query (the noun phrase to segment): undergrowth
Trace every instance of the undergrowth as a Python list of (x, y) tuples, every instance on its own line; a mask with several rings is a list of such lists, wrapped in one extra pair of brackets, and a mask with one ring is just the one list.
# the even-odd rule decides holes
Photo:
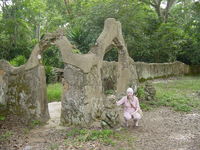
[[(81, 142), (85, 143), (88, 142), (95, 141), (108, 146), (114, 146), (116, 145), (118, 141), (125, 141), (133, 143), (133, 141), (136, 139), (132, 136), (126, 136), (127, 133), (123, 134), (120, 134), (122, 131), (120, 133), (116, 131), (115, 130), (107, 129), (98, 130), (90, 129), (81, 129), (75, 128), (66, 133), (66, 144), (77, 145), (75, 144), (80, 144)], [(124, 128), (124, 132), (126, 132), (126, 131)]]

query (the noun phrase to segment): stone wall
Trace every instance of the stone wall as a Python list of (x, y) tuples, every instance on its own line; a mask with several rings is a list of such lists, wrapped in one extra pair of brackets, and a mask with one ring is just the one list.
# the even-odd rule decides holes
[[(108, 90), (112, 90), (116, 92), (114, 93), (118, 93), (117, 88), (121, 86), (124, 89), (123, 93), (129, 85), (129, 87), (133, 87), (138, 84), (138, 77), (136, 71), (136, 69), (134, 61), (130, 58), (129, 59), (129, 65), (127, 74), (123, 75), (123, 78), (121, 79), (119, 79), (119, 76), (122, 71), (118, 66), (119, 66), (119, 62), (111, 61), (113, 62), (103, 61), (103, 62), (101, 70), (101, 76), (103, 92), (107, 91)], [(128, 84), (125, 84), (126, 87), (123, 87), (124, 83), (123, 79), (126, 78), (128, 79)]]
[(0, 69), (0, 105), (2, 105), (6, 106), (7, 104), (6, 97), (6, 93), (8, 85), (8, 83), (6, 73), (4, 70)]
[(190, 74), (193, 75), (200, 75), (200, 65), (194, 65), (196, 66), (192, 65), (194, 66), (190, 66)]
[(173, 76), (178, 75), (188, 74), (189, 72), (189, 66), (184, 64), (185, 63), (180, 62), (168, 63), (149, 63), (139, 62), (135, 62), (137, 74), (138, 75), (138, 79), (151, 79), (161, 77)]

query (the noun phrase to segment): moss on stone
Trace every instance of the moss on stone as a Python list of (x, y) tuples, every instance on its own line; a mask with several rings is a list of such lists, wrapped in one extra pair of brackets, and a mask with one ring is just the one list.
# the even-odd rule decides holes
[[(23, 108), (20, 103), (21, 103), (20, 100), (21, 102), (21, 98), (20, 94), (22, 93), (26, 93), (24, 94), (29, 95), (30, 93), (30, 88), (27, 84), (25, 79), (25, 75), (22, 71), (22, 73), (15, 75), (11, 75), (14, 77), (12, 78), (13, 77), (10, 78), (11, 80), (8, 85), (8, 91), (9, 99), (14, 99), (14, 101), (9, 100), (8, 106), (9, 104), (9, 109), (11, 109), (13, 113), (14, 112), (16, 113), (14, 114), (20, 115), (24, 115), (25, 112), (26, 114), (26, 110), (24, 109)], [(26, 100), (25, 103), (27, 103)]]
[(152, 77), (144, 79), (146, 78), (140, 78), (139, 81), (141, 83), (145, 82), (149, 80), (159, 79), (163, 79), (167, 78), (180, 76), (181, 75), (176, 75), (170, 74), (172, 75), (167, 75), (155, 77), (154, 78)]

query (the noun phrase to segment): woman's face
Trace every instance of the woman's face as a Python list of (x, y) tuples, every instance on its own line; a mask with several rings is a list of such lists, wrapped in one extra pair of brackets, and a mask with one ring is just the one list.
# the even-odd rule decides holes
[(133, 93), (132, 92), (128, 92), (127, 95), (128, 97), (132, 97), (133, 95)]

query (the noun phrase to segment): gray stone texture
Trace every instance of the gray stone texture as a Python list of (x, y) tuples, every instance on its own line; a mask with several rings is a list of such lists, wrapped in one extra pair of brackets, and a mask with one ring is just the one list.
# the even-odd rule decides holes
[(104, 106), (102, 115), (101, 116), (101, 126), (104, 128), (117, 128), (122, 125), (123, 125), (124, 120), (123, 115), (123, 109), (120, 107), (116, 105), (117, 97), (114, 95), (108, 95), (107, 97), (106, 95), (103, 101)]
[(149, 63), (139, 62), (135, 62), (137, 74), (138, 75), (138, 79), (151, 79), (161, 77), (173, 76), (178, 75), (188, 74), (189, 72), (189, 66), (181, 62), (176, 61), (178, 62), (168, 63)]
[(7, 91), (7, 85), (8, 81), (7, 83), (6, 72), (4, 70), (0, 70), (0, 104), (3, 105), (7, 105), (6, 99), (6, 95), (5, 91)]
[(29, 70), (25, 70), (23, 66), (20, 68), (13, 67), (11, 66), (7, 67), (5, 66), (10, 65), (3, 61), (2, 60), (0, 67), (1, 72), (5, 72), (0, 77), (1, 81), (1, 93), (2, 93), (0, 99), (2, 104), (6, 106), (7, 110), (15, 114), (17, 114), (25, 118), (28, 122), (35, 119), (38, 120), (43, 121), (47, 121), (49, 118), (49, 116), (47, 104), (46, 81), (44, 69), (44, 67), (39, 65)]
[(153, 84), (149, 81), (148, 80), (145, 84), (144, 90), (145, 94), (145, 100), (150, 101), (155, 100), (156, 90), (153, 86)]

